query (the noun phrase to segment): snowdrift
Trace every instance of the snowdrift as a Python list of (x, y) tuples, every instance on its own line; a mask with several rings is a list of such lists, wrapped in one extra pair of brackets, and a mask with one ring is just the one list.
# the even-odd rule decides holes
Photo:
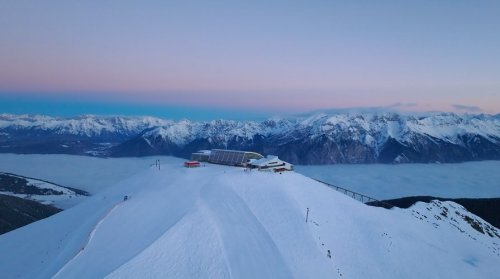
[[(58, 214), (1, 236), (0, 243), (0, 273), (3, 278), (268, 278), (494, 278), (500, 274), (500, 237), (497, 230), (455, 203), (420, 204), (405, 210), (389, 210), (367, 206), (302, 175), (292, 172), (280, 174), (275, 173), (245, 172), (240, 168), (213, 165), (192, 169), (169, 165), (159, 170), (151, 168), (115, 185), (102, 190), (78, 205)], [(309, 207), (308, 223), (304, 221)], [(476, 226), (489, 229), (480, 232)], [(447, 216), (439, 215), (447, 208)], [(468, 222), (464, 216), (476, 221)]]

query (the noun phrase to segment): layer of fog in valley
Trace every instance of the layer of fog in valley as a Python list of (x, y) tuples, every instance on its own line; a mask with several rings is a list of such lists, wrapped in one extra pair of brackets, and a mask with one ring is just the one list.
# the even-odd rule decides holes
[[(409, 164), (393, 165), (375, 164), (347, 165), (295, 166), (295, 170), (299, 173), (361, 193), (377, 199), (388, 199), (412, 196), (419, 196), (426, 195), (449, 198), (487, 198), (500, 197), (500, 161), (483, 161), (454, 164)], [(66, 186), (84, 190), (92, 194), (129, 177), (146, 168), (158, 158), (164, 164), (181, 164), (185, 160), (180, 158), (161, 156), (136, 158), (100, 158), (83, 156), (63, 155), (34, 155), (0, 154), (0, 171), (18, 174), (46, 180)]]
[(370, 196), (377, 199), (390, 199), (411, 196), (431, 196), (449, 198), (487, 198), (500, 197), (500, 161), (483, 161), (479, 162), (472, 162), (452, 164), (412, 164), (390, 165), (378, 164), (344, 165), (300, 166), (296, 166), (296, 171), (305, 175)]

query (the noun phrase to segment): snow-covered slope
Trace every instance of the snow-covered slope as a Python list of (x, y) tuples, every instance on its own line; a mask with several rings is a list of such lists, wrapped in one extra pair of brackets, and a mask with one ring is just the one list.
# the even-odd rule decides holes
[(0, 152), (84, 154), (121, 157), (126, 156), (171, 155), (188, 158), (192, 151), (214, 148), (249, 149), (266, 154), (275, 154), (292, 163), (304, 164), (357, 163), (457, 162), (477, 160), (500, 160), (500, 119), (494, 116), (482, 115), (459, 115), (451, 113), (431, 114), (424, 116), (413, 116), (390, 113), (362, 114), (320, 114), (306, 117), (285, 118), (274, 118), (259, 122), (245, 121), (218, 120), (203, 122), (196, 122), (187, 120), (171, 121), (148, 117), (108, 117), (86, 116), (74, 118), (53, 118), (45, 116), (20, 116), (4, 114), (0, 116)]
[[(483, 229), (488, 225), (456, 204), (445, 203), (450, 208), (447, 222), (426, 221), (432, 217), (430, 212), (441, 213), (443, 205), (428, 210), (421, 205), (405, 210), (387, 210), (364, 205), (304, 176), (293, 172), (280, 174), (256, 172), (245, 172), (240, 168), (210, 165), (195, 169), (185, 169), (176, 163), (163, 165), (161, 171), (151, 168), (98, 193), (76, 206), (52, 217), (0, 236), (0, 256), (0, 274), (6, 278), (80, 278), (83, 274), (88, 278), (365, 278), (495, 278), (500, 273), (499, 234), (495, 228), (488, 227), (490, 233), (483, 234), (467, 222), (460, 221), (459, 216), (467, 216)], [(309, 207), (308, 223), (304, 221)], [(424, 218), (414, 212), (429, 215)], [(124, 202), (124, 195), (131, 197)]]

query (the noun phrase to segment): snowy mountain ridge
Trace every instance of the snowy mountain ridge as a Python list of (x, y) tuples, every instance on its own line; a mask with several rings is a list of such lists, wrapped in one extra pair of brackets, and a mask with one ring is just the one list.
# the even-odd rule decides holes
[[(429, 203), (419, 202), (405, 210), (418, 219), (426, 222), (437, 228), (441, 226), (453, 227), (473, 240), (477, 241), (486, 246), (496, 255), (500, 257), (500, 247), (498, 241), (490, 242), (489, 240), (497, 238), (496, 239), (500, 240), (500, 231), (496, 228), (481, 218), (469, 212), (462, 205), (449, 201), (444, 201), (434, 200)], [(474, 233), (465, 230), (462, 228), (475, 229)], [(478, 238), (476, 232), (478, 232), (486, 237)]]
[[(257, 172), (244, 172), (242, 168), (212, 165), (196, 169), (184, 169), (176, 159), (175, 163), (164, 162), (161, 172), (154, 168), (144, 170), (133, 177), (101, 191), (72, 208), (48, 218), (0, 236), (0, 249), (9, 253), (0, 253), (0, 273), (7, 278), (75, 278), (84, 274), (90, 278), (430, 278), (494, 278), (500, 273), (499, 254), (500, 237), (498, 230), (455, 203), (450, 202), (419, 204), (406, 210), (396, 209), (388, 210), (365, 205), (302, 175), (292, 172), (280, 174)], [(123, 195), (131, 197), (124, 202)]]
[[(453, 138), (466, 134), (475, 134), (496, 140), (500, 139), (500, 123), (498, 116), (480, 115), (460, 115), (452, 113), (431, 114), (427, 116), (416, 116), (391, 113), (337, 114), (329, 114), (319, 113), (308, 117), (286, 118), (272, 118), (261, 122), (224, 120), (202, 121), (197, 122), (186, 120), (175, 121), (146, 116), (142, 117), (107, 116), (84, 115), (77, 117), (65, 118), (40, 115), (24, 115), (0, 114), (0, 129), (22, 129), (54, 131), (61, 134), (65, 133), (90, 137), (97, 136), (105, 132), (111, 132), (137, 134), (148, 128), (160, 127), (166, 129), (175, 129), (164, 136), (172, 137), (179, 131), (187, 132), (194, 129), (195, 133), (189, 133), (195, 136), (208, 136), (221, 132), (232, 132), (234, 136), (249, 137), (259, 133), (266, 135), (279, 134), (294, 129), (310, 129), (317, 135), (326, 132), (331, 132), (331, 127), (343, 128), (352, 127), (357, 130), (372, 131), (384, 131), (393, 138), (404, 139), (404, 135), (410, 132), (427, 134), (437, 138)], [(212, 127), (221, 127), (227, 131), (220, 131)], [(399, 131), (394, 133), (394, 124)]]
[(25, 130), (36, 130), (49, 131), (58, 134), (68, 134), (89, 137), (97, 137), (105, 133), (114, 133), (126, 135), (132, 135), (137, 134), (148, 128), (167, 125), (171, 123), (172, 121), (151, 117), (134, 117), (112, 116), (106, 117), (90, 115), (85, 115), (77, 117), (66, 118), (45, 116), (41, 115), (22, 115), (0, 114), (0, 129)]
[[(148, 117), (110, 117), (84, 116), (73, 118), (56, 118), (44, 116), (11, 115), (5, 114), (0, 115), (0, 152), (31, 153), (41, 152), (42, 147), (50, 147), (46, 153), (89, 153), (107, 156), (140, 156), (160, 154), (188, 157), (190, 153), (199, 149), (221, 148), (248, 149), (267, 154), (275, 154), (293, 163), (306, 164), (350, 163), (456, 162), (475, 160), (500, 160), (500, 120), (497, 116), (481, 115), (461, 115), (450, 113), (430, 114), (426, 116), (414, 116), (391, 113), (337, 114), (319, 113), (308, 117), (280, 118), (273, 118), (263, 121), (235, 121), (229, 120), (195, 121), (186, 120), (174, 121)], [(38, 142), (33, 142), (33, 137), (29, 137), (27, 149), (22, 146), (23, 140), (28, 134), (38, 136)], [(63, 146), (76, 147), (71, 149)], [(54, 142), (60, 145), (54, 147)]]

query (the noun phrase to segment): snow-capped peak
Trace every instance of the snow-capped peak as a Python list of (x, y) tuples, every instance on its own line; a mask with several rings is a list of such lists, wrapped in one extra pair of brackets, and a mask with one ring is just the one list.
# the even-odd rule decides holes
[[(47, 138), (51, 140), (55, 137), (65, 145), (68, 140), (85, 140), (100, 146), (90, 150), (77, 151), (81, 153), (109, 154), (113, 155), (114, 150), (105, 150), (98, 144), (126, 145), (138, 137), (142, 141), (146, 140), (153, 151), (135, 149), (133, 156), (157, 154), (184, 156), (189, 152), (182, 149), (188, 145), (190, 149), (231, 148), (236, 149), (247, 148), (263, 152), (272, 152), (291, 163), (300, 164), (398, 162), (449, 162), (496, 159), (500, 158), (500, 121), (497, 117), (485, 115), (460, 115), (452, 113), (439, 113), (415, 116), (392, 113), (355, 113), (333, 114), (319, 113), (308, 117), (286, 118), (273, 118), (262, 121), (239, 121), (225, 120), (197, 121), (183, 120), (177, 121), (148, 117), (113, 117), (87, 116), (68, 118), (0, 114), (0, 152), (25, 152), (22, 145), (24, 139), (29, 138), (28, 145), (32, 148), (33, 135), (37, 135), (41, 143), (36, 151), (45, 153), (47, 145), (42, 141)], [(123, 156), (123, 150), (131, 150), (124, 146), (116, 156)], [(56, 152), (63, 152), (67, 150), (53, 147)], [(306, 154), (300, 150), (310, 150)]]

